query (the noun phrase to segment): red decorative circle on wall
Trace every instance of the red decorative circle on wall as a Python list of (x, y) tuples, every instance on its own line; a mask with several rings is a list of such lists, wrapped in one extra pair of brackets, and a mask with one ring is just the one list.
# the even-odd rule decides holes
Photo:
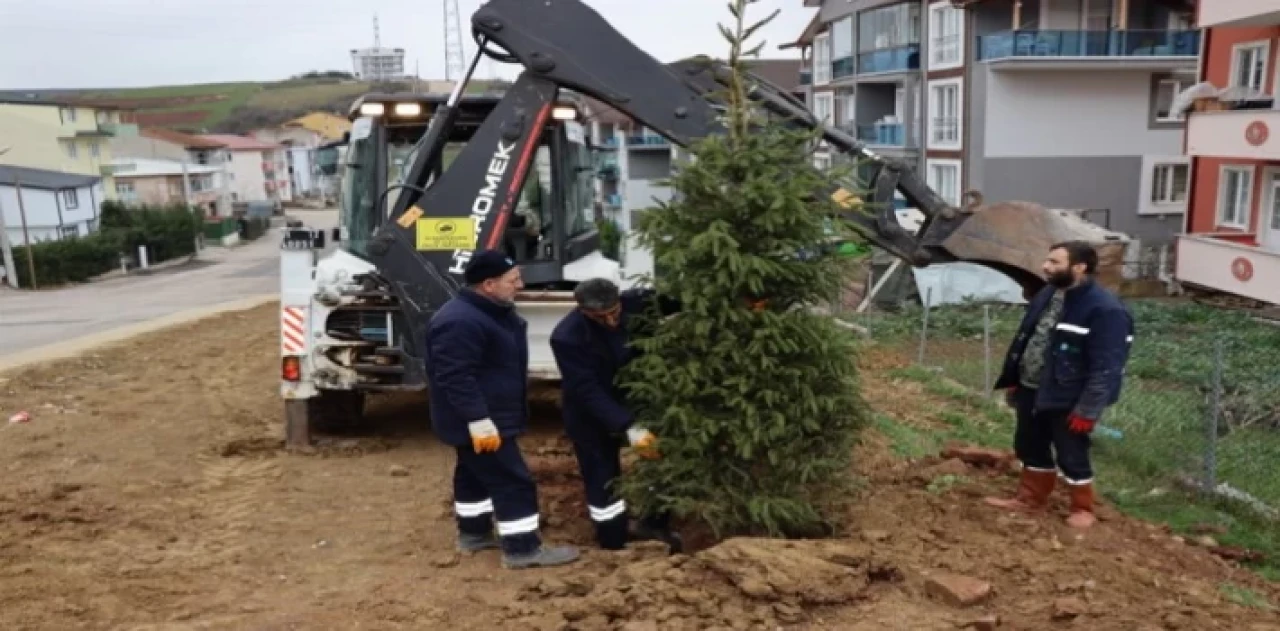
[(1248, 125), (1245, 131), (1245, 137), (1247, 142), (1254, 146), (1260, 146), (1268, 140), (1269, 136), (1269, 129), (1266, 123), (1262, 121), (1254, 121)]
[(1247, 282), (1253, 277), (1254, 271), (1251, 261), (1243, 257), (1238, 257), (1231, 263), (1231, 271), (1233, 276), (1238, 280), (1242, 282)]

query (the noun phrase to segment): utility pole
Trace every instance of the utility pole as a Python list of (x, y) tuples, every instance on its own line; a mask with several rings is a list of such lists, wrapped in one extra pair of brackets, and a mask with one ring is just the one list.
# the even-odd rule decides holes
[[(12, 251), (12, 247), (8, 237), (7, 228), (5, 221), (3, 205), (0, 203), (0, 251), (4, 257), (0, 261), (3, 265), (6, 271), (5, 278), (8, 285), (14, 288), (19, 288), (19, 283), (17, 277), (16, 266), (14, 262)], [(0, 157), (12, 149), (11, 148), (0, 149)]]
[(24, 240), (25, 248), (31, 281), (32, 289), (38, 289), (32, 244), (30, 240), (25, 212), (25, 207), (22, 195), (21, 185), (16, 176), (13, 182), (17, 197)]

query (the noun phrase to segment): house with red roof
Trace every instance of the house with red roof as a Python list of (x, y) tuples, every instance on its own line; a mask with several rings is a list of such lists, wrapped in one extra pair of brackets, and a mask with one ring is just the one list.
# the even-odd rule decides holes
[(288, 171), (285, 146), (245, 136), (227, 134), (202, 134), (198, 138), (220, 144), (229, 155), (228, 166), (229, 187), (233, 202), (269, 202), (276, 204), (292, 201), (293, 193)]

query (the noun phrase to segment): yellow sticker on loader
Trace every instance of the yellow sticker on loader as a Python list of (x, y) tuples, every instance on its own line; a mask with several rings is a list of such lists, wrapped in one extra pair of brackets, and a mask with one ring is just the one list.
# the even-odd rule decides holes
[(407, 229), (414, 225), (414, 222), (418, 220), (424, 213), (422, 209), (415, 204), (408, 209), (397, 219), (397, 223), (403, 228)]
[(469, 250), (474, 249), (477, 239), (474, 219), (470, 217), (435, 219), (421, 219), (416, 222), (416, 249), (420, 251), (438, 251)]
[(851, 209), (857, 204), (861, 203), (862, 200), (857, 196), (846, 189), (840, 188), (832, 194), (831, 199), (837, 204), (846, 209)]

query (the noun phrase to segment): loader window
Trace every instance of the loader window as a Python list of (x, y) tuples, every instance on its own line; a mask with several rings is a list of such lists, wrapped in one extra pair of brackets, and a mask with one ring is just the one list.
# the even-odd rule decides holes
[(582, 138), (581, 134), (568, 133), (564, 144), (565, 150), (562, 158), (560, 171), (564, 182), (566, 208), (562, 210), (565, 223), (565, 236), (571, 239), (587, 232), (594, 227), (593, 204), (595, 196), (594, 183), (595, 159), (590, 149)]
[(374, 207), (381, 190), (377, 178), (376, 159), (378, 149), (376, 139), (378, 135), (372, 134), (373, 121), (361, 118), (354, 123), (348, 150), (346, 163), (342, 171), (341, 192), (340, 225), (345, 234), (344, 249), (358, 256), (368, 257), (367, 247), (376, 227), (378, 214)]

